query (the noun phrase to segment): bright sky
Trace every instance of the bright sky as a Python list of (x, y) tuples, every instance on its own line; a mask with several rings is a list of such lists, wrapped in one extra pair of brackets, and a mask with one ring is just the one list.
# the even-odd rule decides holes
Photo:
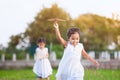
[(1, 44), (6, 47), (8, 42), (11, 40), (9, 39), (11, 35), (16, 35), (25, 31), (28, 26), (27, 25), (34, 20), (34, 18), (41, 9), (43, 9), (43, 5), (45, 7), (52, 7), (50, 6), (54, 3), (57, 3), (59, 7), (61, 7), (62, 8), (72, 16), (72, 18), (75, 18), (82, 14), (87, 13), (92, 13), (97, 14), (102, 16), (111, 17), (113, 12), (119, 14), (120, 16), (120, 0), (0, 0), (0, 44)]

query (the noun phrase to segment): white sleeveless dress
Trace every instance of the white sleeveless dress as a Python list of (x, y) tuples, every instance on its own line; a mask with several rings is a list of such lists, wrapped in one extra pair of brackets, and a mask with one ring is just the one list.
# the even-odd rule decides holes
[(83, 48), (83, 45), (80, 43), (78, 43), (75, 47), (68, 42), (67, 46), (64, 51), (64, 53), (59, 65), (57, 74), (56, 75), (56, 80), (83, 80), (84, 74), (84, 69), (80, 61), (81, 57), (81, 53)]
[(36, 60), (33, 67), (33, 71), (37, 76), (42, 78), (46, 78), (52, 74), (52, 68), (50, 63), (48, 59), (48, 58), (41, 59), (41, 57), (45, 56), (46, 54), (47, 52), (48, 54), (48, 48), (40, 49), (41, 48), (36, 48), (36, 54), (35, 52), (36, 56), (35, 54)]

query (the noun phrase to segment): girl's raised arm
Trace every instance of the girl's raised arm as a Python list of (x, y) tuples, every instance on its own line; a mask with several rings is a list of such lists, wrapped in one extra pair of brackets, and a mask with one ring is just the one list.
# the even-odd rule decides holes
[(55, 21), (54, 26), (56, 34), (57, 37), (61, 44), (65, 47), (66, 47), (67, 43), (62, 37), (60, 33), (58, 23), (56, 22)]

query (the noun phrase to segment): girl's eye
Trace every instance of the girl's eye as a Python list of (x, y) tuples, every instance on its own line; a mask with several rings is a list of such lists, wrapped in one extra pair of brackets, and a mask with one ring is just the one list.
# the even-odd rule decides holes
[(75, 40), (73, 37), (72, 40)]

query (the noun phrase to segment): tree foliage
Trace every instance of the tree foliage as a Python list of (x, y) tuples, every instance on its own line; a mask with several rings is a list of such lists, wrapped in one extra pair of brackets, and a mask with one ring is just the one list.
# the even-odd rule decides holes
[[(72, 19), (70, 15), (63, 9), (58, 7), (57, 4), (53, 4), (51, 8), (47, 8), (43, 7), (43, 9), (39, 12), (35, 18), (35, 20), (29, 24), (27, 29), (26, 30), (23, 34), (19, 34), (15, 36), (11, 36), (11, 41), (9, 43), (9, 47), (13, 47), (14, 49), (19, 43), (21, 39), (21, 42), (24, 38), (29, 37), (30, 45), (32, 46), (36, 45), (36, 42), (39, 37), (44, 37), (46, 40), (48, 45), (51, 42), (55, 43), (53, 44), (58, 44), (58, 41), (57, 41), (53, 26), (53, 22), (49, 22), (48, 19), (55, 18), (60, 18), (66, 20), (65, 22), (59, 22), (59, 26), (61, 34), (65, 39), (67, 39), (66, 36), (67, 29), (72, 26), (78, 27), (80, 29), (81, 33), (80, 35), (81, 41), (82, 42), (84, 43), (85, 49), (89, 50), (93, 49), (100, 50), (106, 50), (108, 45), (112, 43), (110, 42), (115, 42), (117, 45), (117, 36), (120, 35), (120, 21), (111, 19), (112, 18), (108, 18), (101, 16), (93, 14), (85, 14), (81, 15), (77, 18), (76, 19)], [(24, 37), (21, 37), (21, 35), (24, 35)]]
[[(67, 13), (61, 8), (60, 8), (55, 4), (50, 8), (44, 8), (42, 11), (41, 10), (35, 18), (35, 21), (31, 23), (25, 33), (25, 36), (29, 36), (30, 38), (30, 43), (35, 44), (36, 44), (36, 40), (40, 37), (44, 37), (47, 41), (48, 43), (52, 42), (56, 42), (56, 38), (53, 26), (53, 22), (49, 22), (48, 19), (55, 18), (59, 18), (70, 21), (71, 18), (68, 13)], [(69, 22), (62, 22), (64, 23), (60, 23), (59, 22), (60, 26), (61, 33), (65, 33), (67, 28), (68, 25), (69, 27)]]
[[(116, 42), (118, 34), (118, 30), (117, 29), (120, 25), (115, 26), (117, 25), (115, 25), (115, 21), (111, 19), (96, 15), (92, 14), (85, 14), (78, 17), (78, 18), (74, 20), (75, 24), (75, 25), (79, 27), (82, 33), (81, 35), (82, 37), (82, 41), (85, 45), (87, 50), (88, 49), (94, 49), (101, 50), (99, 49), (103, 50), (106, 50), (108, 45), (112, 43), (112, 42)], [(117, 24), (120, 23), (118, 20)]]

